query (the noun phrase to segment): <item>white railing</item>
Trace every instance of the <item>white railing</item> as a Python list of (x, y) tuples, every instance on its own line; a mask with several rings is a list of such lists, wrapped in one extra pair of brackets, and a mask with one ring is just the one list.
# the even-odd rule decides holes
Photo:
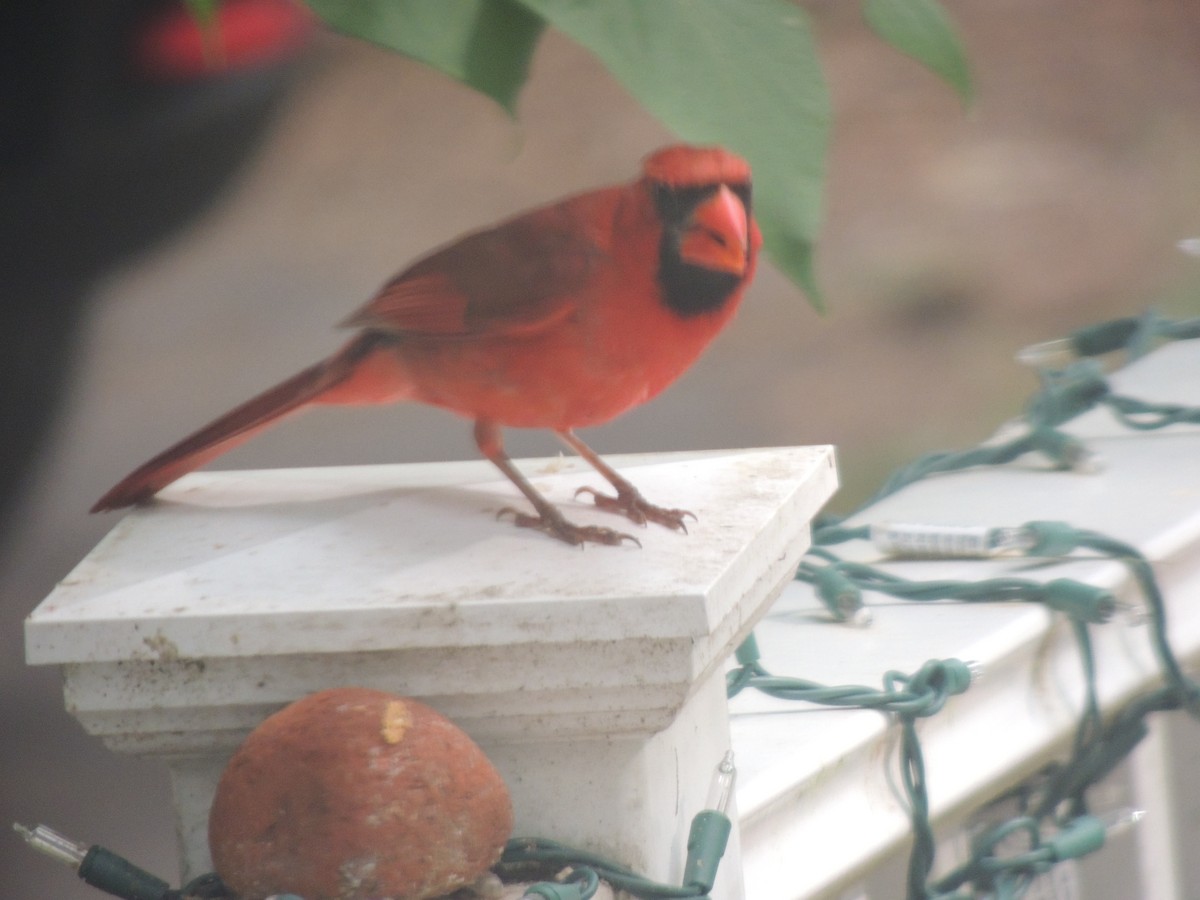
[[(833, 625), (811, 586), (791, 585), (756, 631), (766, 669), (829, 684), (879, 684), (885, 670), (914, 671), (924, 660), (956, 657), (981, 666), (984, 678), (920, 726), (933, 816), (943, 834), (942, 861), (952, 861), (958, 834), (974, 812), (1054, 759), (1065, 759), (1082, 709), (1084, 685), (1078, 648), (1064, 617), (1033, 604), (908, 602), (866, 594), (874, 621), (867, 629)], [(746, 691), (732, 702), (732, 734), (741, 774), (738, 793), (747, 896), (759, 900), (840, 896), (903, 897), (903, 870), (896, 868), (909, 840), (910, 824), (895, 774), (895, 731), (879, 713), (798, 706)], [(848, 524), (902, 522), (942, 525), (1014, 526), (1034, 520), (1060, 520), (1131, 542), (1152, 561), (1168, 603), (1171, 642), (1186, 667), (1200, 658), (1200, 428), (1186, 424), (1143, 433), (1121, 426), (1105, 409), (1095, 409), (1061, 426), (1097, 455), (1101, 464), (1088, 473), (1049, 470), (1033, 456), (1001, 467), (973, 469), (921, 480), (856, 515)], [(1199, 829), (1200, 782), (1195, 723), (1179, 712), (1156, 727), (1129, 771), (1133, 804), (1146, 807), (1146, 820), (1134, 831), (1137, 896), (1166, 900), (1200, 896), (1200, 867), (1193, 852)], [(1075, 555), (1066, 559), (1001, 558), (982, 561), (916, 561), (884, 563), (883, 568), (907, 578), (976, 580), (1008, 574), (1041, 581), (1065, 576), (1105, 588), (1136, 609), (1143, 601), (1123, 564)], [(1099, 696), (1106, 713), (1159, 682), (1147, 624), (1119, 614), (1110, 623), (1093, 628)], [(1165, 346), (1110, 377), (1113, 389), (1124, 395), (1192, 407), (1200, 400), (1200, 345), (1189, 341)], [(1107, 883), (1094, 876), (1087, 897), (1122, 898), (1120, 878)], [(879, 551), (862, 542), (835, 548), (851, 559), (879, 559)], [(1106, 871), (1102, 853), (1094, 871)], [(1108, 871), (1121, 869), (1126, 853)]]

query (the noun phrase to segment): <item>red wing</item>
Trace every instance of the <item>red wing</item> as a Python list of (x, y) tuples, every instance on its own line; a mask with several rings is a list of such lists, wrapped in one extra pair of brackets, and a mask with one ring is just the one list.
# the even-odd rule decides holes
[(388, 282), (373, 299), (342, 324), (413, 337), (465, 338), (526, 333), (547, 327), (571, 313), (580, 292), (604, 257), (604, 251), (593, 238), (596, 224), (603, 228), (603, 216), (597, 223), (595, 201), (608, 192), (599, 192), (529, 213), (488, 230), (472, 234), (423, 259)]

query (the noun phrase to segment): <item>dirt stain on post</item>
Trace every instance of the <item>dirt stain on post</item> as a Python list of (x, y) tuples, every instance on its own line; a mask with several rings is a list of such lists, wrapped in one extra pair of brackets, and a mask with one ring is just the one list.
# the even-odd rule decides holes
[(405, 734), (411, 723), (411, 715), (406, 705), (402, 701), (396, 700), (387, 703), (383, 713), (381, 725), (381, 734), (385, 742), (393, 745), (402, 741)]

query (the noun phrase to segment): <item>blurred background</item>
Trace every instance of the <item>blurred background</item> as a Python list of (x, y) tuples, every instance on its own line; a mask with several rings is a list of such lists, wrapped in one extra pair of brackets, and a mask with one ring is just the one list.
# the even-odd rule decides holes
[[(120, 475), (194, 428), (336, 347), (336, 323), (411, 259), (460, 233), (561, 195), (633, 177), (641, 156), (670, 138), (582, 49), (551, 33), (543, 40), (515, 122), (487, 100), (425, 68), (364, 44), (324, 33), (278, 3), (244, 3), (243, 37), (222, 75), (205, 72), (165, 3), (7, 4), (0, 33), (0, 166), (0, 403), (5, 411), (0, 470), (0, 824), (46, 822), (82, 840), (100, 842), (174, 880), (172, 816), (164, 769), (109, 753), (63, 711), (59, 672), (23, 665), (22, 619), (117, 520), (85, 511)], [(733, 325), (695, 369), (655, 402), (585, 436), (599, 452), (828, 443), (839, 445), (845, 507), (868, 494), (888, 470), (922, 452), (974, 443), (1019, 410), (1034, 378), (1011, 360), (1016, 349), (1094, 321), (1156, 307), (1167, 314), (1200, 315), (1200, 263), (1175, 245), (1200, 233), (1200, 12), (1190, 0), (944, 1), (962, 34), (977, 83), (978, 104), (965, 114), (950, 89), (868, 33), (852, 3), (809, 1), (836, 115), (818, 265), (829, 313), (819, 317), (796, 288), (767, 267)], [(313, 412), (223, 458), (221, 467), (241, 468), (474, 458), (469, 425), (445, 413), (415, 407)], [(15, 837), (0, 837), (0, 897), (96, 898), (68, 872), (27, 851)], [(514, 456), (558, 452), (548, 435), (511, 433)]]

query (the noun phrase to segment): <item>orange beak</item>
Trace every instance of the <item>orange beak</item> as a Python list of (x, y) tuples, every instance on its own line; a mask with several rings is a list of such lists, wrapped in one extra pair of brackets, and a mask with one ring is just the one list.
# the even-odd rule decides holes
[(707, 269), (741, 275), (745, 273), (748, 263), (749, 227), (746, 210), (740, 198), (727, 185), (720, 185), (716, 193), (697, 207), (691, 217), (680, 244), (680, 256), (685, 262)]

